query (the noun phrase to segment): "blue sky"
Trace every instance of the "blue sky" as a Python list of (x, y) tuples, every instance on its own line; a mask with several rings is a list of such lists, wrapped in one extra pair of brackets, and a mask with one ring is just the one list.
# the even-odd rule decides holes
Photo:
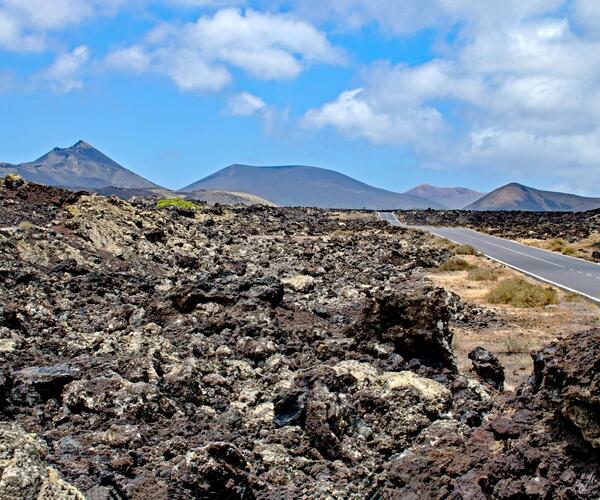
[(479, 0), (404, 0), (392, 3), (381, 0), (341, 0), (327, 4), (317, 0), (52, 0), (0, 0), (0, 107), (3, 119), (0, 137), (0, 161), (19, 162), (33, 160), (55, 146), (66, 147), (83, 138), (125, 166), (166, 187), (179, 188), (234, 162), (262, 165), (305, 164), (331, 168), (381, 187), (401, 191), (423, 182), (488, 190), (513, 180), (538, 187), (600, 196), (600, 2), (593, 0)]

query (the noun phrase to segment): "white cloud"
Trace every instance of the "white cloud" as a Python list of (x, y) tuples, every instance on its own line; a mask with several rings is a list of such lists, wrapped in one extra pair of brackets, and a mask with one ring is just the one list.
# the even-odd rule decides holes
[(586, 30), (587, 34), (597, 37), (600, 36), (600, 3), (596, 0), (576, 0), (575, 5), (575, 20)]
[(202, 16), (196, 22), (178, 26), (163, 24), (149, 33), (143, 45), (116, 50), (107, 57), (107, 64), (120, 69), (128, 69), (139, 72), (148, 70), (167, 75), (181, 90), (217, 90), (227, 85), (232, 79), (230, 68), (238, 68), (255, 78), (266, 80), (294, 79), (311, 63), (339, 64), (344, 60), (341, 52), (330, 44), (325, 35), (310, 24), (282, 14), (261, 13), (251, 10), (242, 11), (230, 8), (221, 10), (210, 16)]
[(494, 0), (405, 0), (392, 2), (388, 0), (339, 0), (327, 2), (320, 0), (264, 0), (263, 4), (289, 9), (314, 22), (332, 23), (343, 29), (358, 29), (371, 24), (376, 23), (386, 31), (401, 35), (412, 34), (424, 28), (450, 26), (457, 22), (466, 22), (471, 25), (493, 27), (510, 24), (557, 9), (566, 0), (505, 0), (501, 2)]
[(248, 92), (241, 92), (241, 93), (230, 96), (224, 109), (223, 114), (231, 116), (256, 116), (261, 120), (264, 130), (268, 134), (284, 133), (284, 135), (289, 133), (288, 126), (288, 121), (289, 109), (280, 110), (273, 106), (266, 103), (263, 99)]
[(428, 135), (438, 133), (443, 125), (441, 114), (433, 108), (420, 107), (405, 107), (401, 110), (396, 109), (392, 112), (388, 112), (385, 107), (378, 106), (376, 100), (371, 99), (364, 89), (360, 88), (342, 93), (337, 100), (327, 104), (320, 109), (308, 111), (304, 119), (305, 125), (320, 127), (331, 125), (350, 137), (363, 137), (376, 144), (397, 143), (408, 143), (418, 140), (424, 134)]
[(40, 80), (49, 83), (52, 89), (57, 92), (70, 92), (75, 90), (79, 90), (83, 87), (83, 83), (80, 77), (80, 72), (83, 66), (88, 62), (90, 55), (89, 47), (83, 46), (79, 46), (69, 53), (62, 54), (57, 57), (52, 65), (42, 72), (39, 76)]
[(144, 50), (142, 46), (131, 46), (126, 48), (116, 49), (107, 56), (106, 61), (108, 66), (116, 69), (140, 73), (149, 70), (151, 63), (151, 58)]
[(600, 150), (600, 41), (578, 33), (572, 27), (573, 19), (558, 16), (554, 11), (562, 2), (543, 1), (525, 2), (504, 16), (499, 15), (495, 29), (489, 29), (490, 15), (496, 13), (496, 8), (485, 2), (440, 1), (452, 15), (462, 15), (465, 23), (456, 43), (444, 48), (443, 57), (414, 67), (377, 63), (363, 72), (363, 88), (341, 92), (338, 98), (306, 113), (303, 124), (316, 128), (332, 126), (348, 137), (359, 137), (376, 144), (392, 144), (411, 148), (422, 165), (451, 168), (462, 166), (508, 172), (551, 175), (562, 178), (561, 183), (575, 186), (577, 178), (583, 179), (589, 193), (600, 189), (598, 166)]
[(231, 96), (224, 111), (226, 115), (237, 116), (252, 116), (266, 109), (267, 105), (264, 100), (247, 92), (244, 92)]
[(129, 0), (0, 0), (0, 49), (19, 52), (39, 52), (47, 49), (48, 41), (48, 33), (61, 30), (71, 25), (76, 25), (87, 19), (116, 12), (116, 9), (131, 2)]

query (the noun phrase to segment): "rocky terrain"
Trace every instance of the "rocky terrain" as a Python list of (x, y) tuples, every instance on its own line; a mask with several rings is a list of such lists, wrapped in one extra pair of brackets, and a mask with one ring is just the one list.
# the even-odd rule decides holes
[(204, 206), (196, 210), (173, 207), (161, 211), (149, 200), (126, 201), (30, 184), (8, 177), (0, 187), (0, 498), (176, 499), (215, 498), (598, 498), (599, 494), (600, 330), (585, 332), (536, 353), (533, 379), (515, 394), (502, 394), (501, 368), (488, 352), (473, 352), (476, 373), (459, 374), (452, 346), (452, 321), (471, 321), (469, 309), (453, 294), (431, 285), (424, 273), (452, 256), (425, 234), (389, 227), (368, 214), (258, 206), (231, 208)]
[(558, 238), (573, 242), (587, 238), (596, 233), (600, 233), (600, 209), (586, 212), (554, 212), (504, 211), (490, 212), (459, 210), (413, 210), (396, 212), (397, 217), (405, 224), (443, 226), (453, 227), (460, 226), (480, 230), (489, 234), (512, 239), (527, 238), (547, 239)]

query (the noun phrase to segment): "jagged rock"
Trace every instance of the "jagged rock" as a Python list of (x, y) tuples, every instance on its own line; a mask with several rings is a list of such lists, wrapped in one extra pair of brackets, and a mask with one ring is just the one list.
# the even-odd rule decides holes
[(484, 382), (497, 389), (502, 389), (503, 387), (505, 378), (504, 369), (497, 357), (482, 347), (477, 347), (468, 354), (469, 359), (472, 361), (474, 371)]
[(16, 174), (9, 174), (5, 176), (4, 181), (4, 185), (9, 189), (16, 189), (24, 185), (26, 181), (20, 176)]
[(488, 212), (459, 210), (426, 210), (422, 211), (412, 210), (398, 212), (397, 215), (403, 223), (415, 225), (428, 225), (454, 227), (467, 227), (498, 236), (512, 239), (527, 238), (551, 239), (558, 238), (571, 242), (578, 241), (588, 237), (597, 231), (600, 220), (600, 208), (586, 212), (539, 212), (517, 211), (496, 211)]
[(47, 447), (38, 440), (35, 435), (26, 433), (21, 427), (15, 424), (6, 422), (0, 422), (0, 498), (8, 500), (16, 500), (33, 498), (43, 500), (85, 500), (84, 496), (74, 487), (62, 480), (56, 470), (46, 465), (45, 460), (48, 452)]
[[(431, 286), (423, 269), (440, 264), (450, 253), (425, 234), (389, 227), (362, 213), (252, 206), (241, 208), (199, 206), (192, 215), (156, 209), (152, 201), (137, 199), (132, 203), (28, 183), (15, 190), (0, 187), (0, 416), (33, 431), (48, 444), (48, 463), (91, 499), (203, 498), (219, 495), (229, 498), (355, 498), (451, 495), (458, 491), (490, 496), (512, 494), (575, 497), (585, 491), (598, 497), (595, 478), (586, 477), (581, 465), (598, 466), (592, 443), (596, 443), (593, 342), (586, 344), (587, 355), (571, 344), (559, 356), (556, 345), (538, 360), (534, 387), (503, 403), (499, 393), (457, 373), (450, 323), (459, 313), (466, 325), (478, 320), (457, 297)], [(285, 279), (301, 276), (296, 290)]]
[(353, 326), (359, 339), (368, 341), (374, 337), (394, 344), (396, 353), (407, 359), (418, 360), (429, 366), (456, 371), (456, 359), (451, 347), (452, 334), (449, 328), (450, 315), (445, 298), (446, 292), (441, 289), (424, 288), (412, 293), (378, 293), (363, 310), (363, 317)]
[(309, 291), (313, 288), (315, 279), (311, 276), (295, 275), (297, 276), (287, 277), (282, 279), (282, 283), (286, 286), (297, 292), (301, 292), (304, 293)]

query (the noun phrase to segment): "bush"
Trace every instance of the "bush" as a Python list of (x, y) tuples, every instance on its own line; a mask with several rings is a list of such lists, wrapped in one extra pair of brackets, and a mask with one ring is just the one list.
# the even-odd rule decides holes
[(475, 268), (474, 266), (463, 259), (459, 258), (453, 257), (443, 264), (436, 269), (440, 272), (446, 272), (467, 271), (471, 270)]
[(498, 273), (492, 269), (486, 268), (475, 268), (470, 271), (468, 275), (468, 279), (474, 281), (497, 281), (498, 277)]
[(546, 244), (546, 248), (549, 250), (554, 251), (562, 251), (566, 244), (564, 240), (558, 239), (552, 239)]
[(157, 202), (157, 209), (161, 209), (172, 206), (184, 209), (197, 209), (198, 205), (190, 201), (188, 201), (178, 198), (170, 198), (166, 199), (162, 199)]
[(561, 251), (562, 254), (565, 255), (571, 256), (576, 254), (576, 250), (574, 247), (570, 246), (565, 246)]
[(490, 304), (507, 304), (516, 307), (540, 307), (558, 303), (558, 293), (553, 288), (532, 284), (521, 278), (515, 278), (502, 281), (485, 297)]
[(458, 245), (447, 239), (446, 238), (438, 237), (439, 243), (447, 248), (451, 250), (454, 250)]
[(454, 248), (454, 250), (455, 254), (460, 255), (477, 255), (478, 252), (475, 249), (475, 248), (470, 245), (460, 245)]

